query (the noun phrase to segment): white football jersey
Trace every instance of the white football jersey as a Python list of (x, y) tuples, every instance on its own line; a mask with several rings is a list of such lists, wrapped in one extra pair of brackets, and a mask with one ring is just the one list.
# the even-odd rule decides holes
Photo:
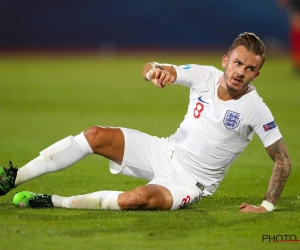
[(267, 147), (278, 140), (282, 137), (279, 130), (269, 109), (260, 97), (252, 84), (246, 94), (236, 100), (223, 101), (218, 98), (217, 92), (223, 72), (211, 66), (192, 65), (174, 66), (177, 72), (177, 78), (175, 84), (180, 84), (190, 87), (190, 92), (188, 109), (184, 119), (177, 130), (169, 139), (174, 148), (177, 157), (184, 167), (193, 177), (196, 180), (205, 186), (205, 195), (211, 195), (216, 189), (224, 177), (229, 167), (232, 163), (245, 148), (252, 139), (254, 132), (258, 135), (265, 147)]

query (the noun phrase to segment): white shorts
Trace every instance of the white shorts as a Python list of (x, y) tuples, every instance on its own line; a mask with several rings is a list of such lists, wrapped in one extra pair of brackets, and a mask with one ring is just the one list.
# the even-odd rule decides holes
[(192, 178), (184, 169), (176, 157), (173, 151), (166, 138), (160, 138), (143, 133), (138, 131), (125, 128), (120, 128), (123, 132), (125, 139), (125, 147), (123, 161), (121, 166), (110, 160), (110, 170), (112, 174), (122, 174), (129, 176), (143, 178), (150, 181), (148, 184), (154, 184), (166, 187), (171, 193), (173, 197), (173, 205), (171, 209), (172, 210), (186, 207), (200, 201), (203, 191), (196, 186), (197, 181)]

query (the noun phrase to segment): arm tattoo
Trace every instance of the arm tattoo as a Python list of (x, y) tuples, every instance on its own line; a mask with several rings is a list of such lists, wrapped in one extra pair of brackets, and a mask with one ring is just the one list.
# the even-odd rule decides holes
[(291, 171), (291, 162), (286, 145), (283, 140), (281, 137), (281, 139), (277, 141), (268, 147), (266, 149), (269, 155), (274, 162), (274, 167), (269, 184), (267, 193), (266, 194), (264, 198), (264, 199), (269, 201), (270, 202), (275, 205), (277, 202), (282, 192)]

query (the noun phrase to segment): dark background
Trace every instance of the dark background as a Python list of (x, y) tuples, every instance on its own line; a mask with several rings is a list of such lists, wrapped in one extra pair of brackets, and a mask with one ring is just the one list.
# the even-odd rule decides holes
[(157, 48), (212, 49), (228, 47), (232, 41), (241, 32), (248, 31), (256, 33), (266, 44), (269, 49), (276, 51), (288, 48), (288, 22), (285, 10), (278, 8), (274, 0), (252, 0), (248, 1), (236, 0), (122, 0), (103, 1), (99, 0), (54, 0), (50, 1), (32, 0), (27, 1), (21, 0), (1, 0), (0, 5), (0, 49), (33, 49), (72, 48), (77, 49), (116, 48), (120, 49), (125, 48), (136, 49)]

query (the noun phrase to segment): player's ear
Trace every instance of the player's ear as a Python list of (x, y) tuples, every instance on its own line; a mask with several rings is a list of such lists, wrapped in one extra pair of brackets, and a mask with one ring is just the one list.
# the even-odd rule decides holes
[(225, 69), (227, 65), (228, 60), (228, 56), (226, 55), (224, 55), (222, 59), (222, 67)]
[(255, 76), (255, 80), (260, 74), (260, 71), (259, 70)]

